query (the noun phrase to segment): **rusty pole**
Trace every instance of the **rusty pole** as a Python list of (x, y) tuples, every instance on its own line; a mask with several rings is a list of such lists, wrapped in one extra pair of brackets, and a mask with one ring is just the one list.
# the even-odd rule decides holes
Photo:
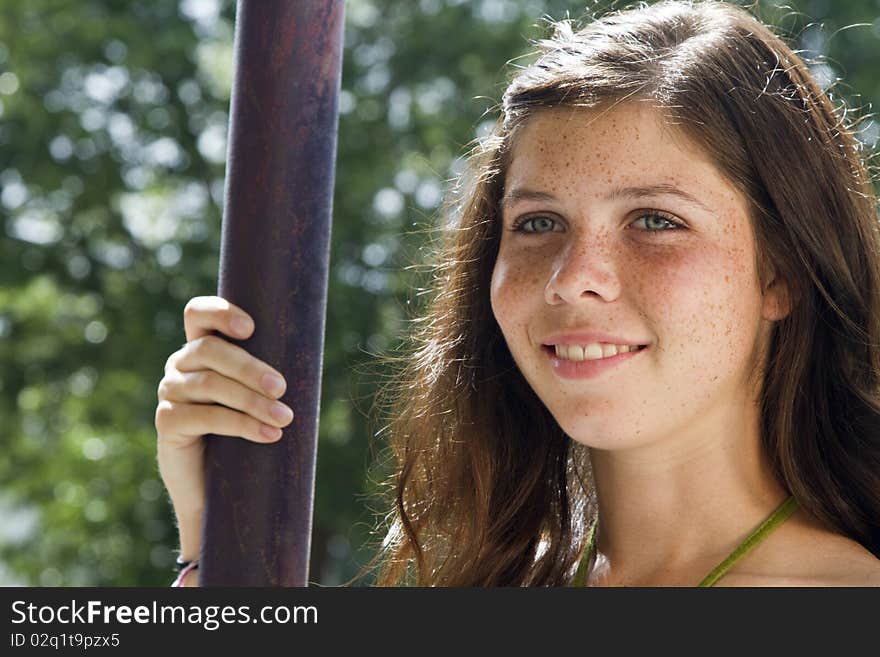
[(293, 409), (296, 417), (279, 443), (258, 445), (238, 438), (210, 436), (206, 451), (207, 491), (200, 582), (203, 586), (307, 586), (329, 260), (329, 248), (337, 127), (337, 100), (340, 87), (344, 0), (238, 0), (235, 27), (235, 69), (231, 101), (225, 202), (221, 241), (218, 294), (252, 314), (257, 328), (252, 338), (239, 344), (283, 373), (289, 386), (282, 400)]

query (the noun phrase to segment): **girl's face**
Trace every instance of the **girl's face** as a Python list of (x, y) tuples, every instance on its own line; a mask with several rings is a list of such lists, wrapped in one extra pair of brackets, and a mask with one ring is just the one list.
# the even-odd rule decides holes
[[(695, 146), (663, 124), (662, 115), (635, 102), (604, 111), (557, 109), (540, 112), (518, 133), (506, 177), (502, 207), (502, 236), (491, 284), (491, 306), (517, 366), (565, 432), (575, 440), (599, 449), (622, 449), (647, 444), (669, 435), (710, 431), (738, 415), (757, 393), (749, 378), (762, 361), (763, 345), (769, 336), (770, 320), (780, 319), (780, 284), (772, 285), (764, 292), (759, 281), (754, 238), (746, 202)], [(587, 360), (579, 362), (549, 346), (566, 342), (585, 347)], [(610, 347), (631, 345), (629, 352)]]

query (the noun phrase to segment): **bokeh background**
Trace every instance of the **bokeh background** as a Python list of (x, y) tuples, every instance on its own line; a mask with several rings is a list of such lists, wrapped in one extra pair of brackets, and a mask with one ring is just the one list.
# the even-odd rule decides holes
[[(232, 0), (1, 0), (0, 5), (0, 584), (36, 586), (164, 586), (170, 582), (177, 545), (173, 514), (156, 469), (154, 416), (157, 386), (167, 357), (183, 344), (182, 310), (189, 297), (216, 292), (235, 6)], [(310, 581), (333, 586), (353, 576), (372, 554), (376, 486), (366, 474), (375, 455), (367, 416), (377, 384), (374, 355), (397, 344), (417, 286), (420, 241), (438, 220), (438, 207), (472, 140), (489, 129), (510, 67), (529, 60), (530, 40), (547, 33), (543, 18), (581, 17), (613, 4), (556, 0), (348, 0), (347, 7), (313, 543)], [(812, 63), (819, 81), (860, 120), (858, 134), (867, 155), (877, 150), (880, 128), (871, 108), (880, 106), (880, 0), (749, 2), (757, 14), (778, 27)]]

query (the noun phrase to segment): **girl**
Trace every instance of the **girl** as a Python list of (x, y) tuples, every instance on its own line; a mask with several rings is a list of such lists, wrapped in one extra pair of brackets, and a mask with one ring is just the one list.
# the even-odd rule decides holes
[[(535, 63), (517, 74), (505, 92), (497, 128), (475, 154), (435, 263), (434, 293), (411, 349), (383, 394), (397, 466), (390, 526), (378, 556), (380, 585), (503, 586), (527, 585), (652, 586), (880, 586), (880, 246), (877, 205), (854, 138), (798, 57), (766, 27), (739, 8), (721, 2), (666, 2), (607, 15), (575, 32), (570, 22), (560, 22)], [(269, 383), (279, 373), (209, 332), (245, 337), (255, 328), (242, 310), (215, 297), (193, 299), (183, 314), (188, 343), (169, 359), (156, 416), (160, 468), (180, 522), (182, 558), (193, 558), (199, 550), (203, 488), (201, 435), (217, 432), (262, 441), (277, 439), (292, 414), (271, 404), (284, 390)]]

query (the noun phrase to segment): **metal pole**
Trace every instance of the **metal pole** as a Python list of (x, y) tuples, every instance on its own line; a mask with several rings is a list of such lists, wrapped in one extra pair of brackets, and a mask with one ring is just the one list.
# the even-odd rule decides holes
[(293, 409), (296, 417), (279, 443), (258, 445), (238, 438), (211, 436), (206, 449), (207, 493), (200, 581), (203, 586), (307, 586), (326, 307), (331, 216), (337, 129), (337, 103), (341, 72), (344, 0), (238, 0), (235, 29), (235, 70), (231, 102), (225, 202), (221, 242), (218, 294), (252, 314), (258, 327), (252, 338), (239, 344), (283, 373), (289, 385), (283, 401)]

